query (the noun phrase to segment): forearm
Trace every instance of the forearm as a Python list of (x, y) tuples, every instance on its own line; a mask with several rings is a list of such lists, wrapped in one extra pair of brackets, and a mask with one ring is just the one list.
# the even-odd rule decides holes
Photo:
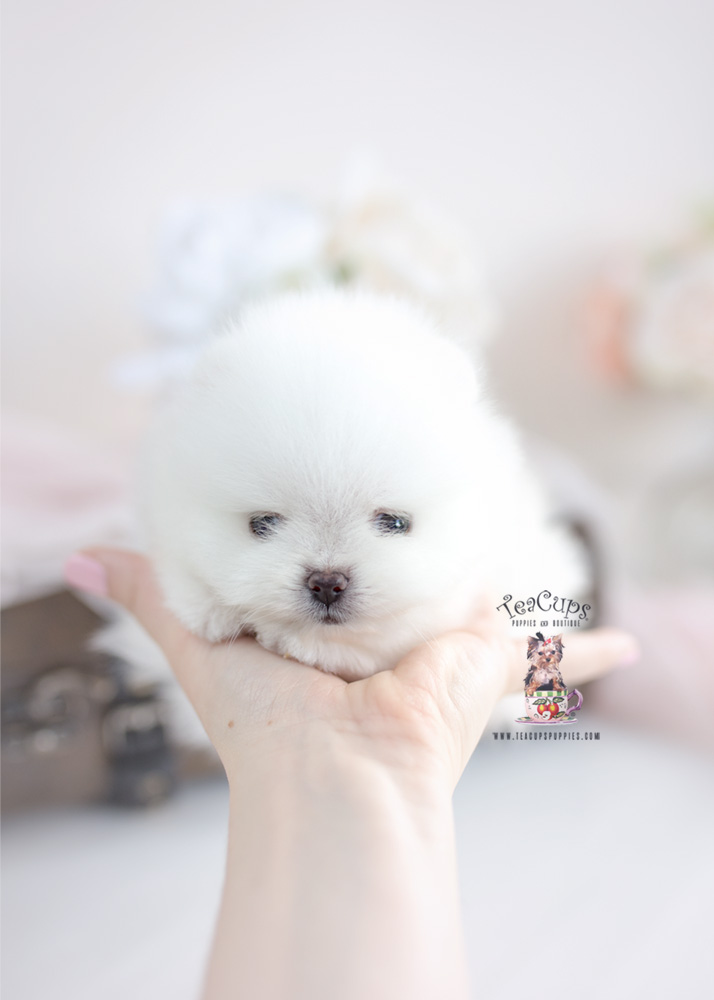
[(231, 772), (231, 815), (225, 888), (206, 985), (205, 1000), (246, 997), (262, 1000), (378, 1000), (399, 997), (459, 1000), (466, 995), (450, 796), (440, 783), (417, 774), (401, 774), (355, 752), (333, 733), (313, 731), (288, 752), (268, 752), (236, 766)]

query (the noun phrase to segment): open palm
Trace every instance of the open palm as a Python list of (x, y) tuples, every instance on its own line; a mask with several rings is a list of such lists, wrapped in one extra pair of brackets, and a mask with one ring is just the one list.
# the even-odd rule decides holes
[[(187, 631), (165, 607), (150, 564), (143, 556), (119, 550), (97, 549), (85, 554), (104, 568), (107, 594), (131, 612), (160, 646), (201, 719), (230, 776), (232, 763), (245, 754), (275, 752), (307, 735), (324, 739), (325, 752), (337, 752), (345, 745), (395, 768), (445, 776), (453, 788), (476, 744), (496, 702), (504, 693), (521, 691), (526, 643), (502, 638), (492, 630), (451, 632), (414, 649), (393, 669), (351, 682), (271, 653), (249, 637), (228, 643), (210, 644)], [(616, 629), (600, 629), (570, 637), (565, 680), (570, 685), (590, 680), (637, 655), (633, 638)]]

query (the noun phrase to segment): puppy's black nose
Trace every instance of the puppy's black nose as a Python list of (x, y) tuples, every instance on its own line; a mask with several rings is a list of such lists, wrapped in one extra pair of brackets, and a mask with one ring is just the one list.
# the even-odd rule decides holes
[(328, 606), (340, 598), (348, 586), (350, 579), (340, 572), (329, 573), (317, 571), (309, 575), (306, 582), (307, 587), (312, 593), (314, 599)]

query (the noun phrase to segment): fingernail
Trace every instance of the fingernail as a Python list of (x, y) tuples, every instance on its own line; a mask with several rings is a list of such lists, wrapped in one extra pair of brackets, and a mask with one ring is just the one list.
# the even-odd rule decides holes
[(108, 592), (106, 571), (102, 564), (88, 556), (81, 553), (75, 553), (65, 562), (64, 573), (65, 581), (72, 586), (84, 591), (100, 596), (106, 596)]
[(641, 657), (641, 652), (639, 646), (634, 645), (620, 657), (616, 665), (617, 668), (625, 668), (633, 665), (639, 661)]

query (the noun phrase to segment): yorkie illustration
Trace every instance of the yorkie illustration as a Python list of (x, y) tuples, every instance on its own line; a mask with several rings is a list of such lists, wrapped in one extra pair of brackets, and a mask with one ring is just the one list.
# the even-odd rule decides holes
[(528, 636), (528, 647), (527, 658), (529, 662), (529, 670), (524, 680), (526, 696), (532, 696), (538, 690), (550, 690), (565, 691), (566, 687), (560, 672), (559, 666), (563, 653), (563, 647), (562, 634), (546, 639), (541, 632), (537, 632), (535, 637)]

